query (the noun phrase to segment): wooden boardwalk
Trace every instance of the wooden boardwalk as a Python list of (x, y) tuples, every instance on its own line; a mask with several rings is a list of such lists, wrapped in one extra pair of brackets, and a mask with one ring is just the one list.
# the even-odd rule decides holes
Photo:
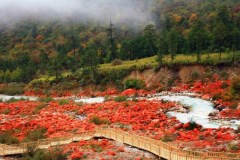
[(240, 160), (240, 153), (235, 154), (231, 153), (204, 152), (200, 152), (186, 151), (158, 140), (155, 140), (150, 138), (128, 133), (123, 131), (111, 128), (97, 128), (94, 132), (90, 132), (83, 134), (79, 135), (75, 135), (71, 137), (66, 137), (64, 138), (40, 140), (35, 142), (27, 143), (23, 143), (16, 145), (6, 145), (0, 144), (0, 156), (3, 156), (21, 154), (27, 152), (28, 145), (35, 145), (39, 149), (46, 149), (53, 146), (64, 145), (83, 140), (89, 140), (93, 138), (99, 138), (101, 137), (114, 140), (119, 142), (124, 143), (137, 148), (145, 150), (154, 154), (162, 158), (170, 160)]

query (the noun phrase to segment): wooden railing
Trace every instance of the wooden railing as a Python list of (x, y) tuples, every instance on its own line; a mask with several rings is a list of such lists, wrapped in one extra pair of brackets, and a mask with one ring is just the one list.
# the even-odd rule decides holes
[(35, 142), (27, 143), (23, 143), (15, 145), (6, 145), (0, 144), (0, 155), (3, 156), (21, 154), (27, 152), (28, 146), (33, 145), (37, 147), (35, 148), (42, 149), (46, 149), (53, 146), (64, 145), (83, 140), (89, 140), (93, 138), (102, 137), (113, 140), (133, 146), (137, 148), (145, 150), (150, 152), (162, 158), (170, 160), (240, 160), (240, 153), (234, 154), (233, 153), (203, 152), (187, 151), (163, 142), (146, 137), (128, 133), (123, 131), (111, 128), (98, 128), (93, 132), (89, 132), (85, 134), (77, 135), (70, 137), (61, 138), (53, 139), (40, 140)]

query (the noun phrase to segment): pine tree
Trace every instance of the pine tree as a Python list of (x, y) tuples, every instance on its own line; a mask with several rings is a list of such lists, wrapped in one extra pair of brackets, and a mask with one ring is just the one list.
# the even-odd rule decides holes
[(107, 30), (109, 38), (108, 39), (110, 47), (109, 48), (109, 61), (111, 61), (117, 58), (116, 51), (116, 45), (114, 37), (114, 32), (115, 28), (114, 30), (113, 25), (110, 19), (110, 24), (108, 29)]

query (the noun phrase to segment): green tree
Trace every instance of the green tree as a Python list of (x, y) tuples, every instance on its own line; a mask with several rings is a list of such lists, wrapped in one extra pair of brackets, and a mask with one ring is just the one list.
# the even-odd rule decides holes
[(0, 71), (0, 82), (3, 83), (4, 81), (5, 76), (5, 72), (1, 70)]
[(168, 48), (167, 45), (166, 38), (166, 34), (164, 33), (162, 33), (159, 38), (158, 41), (158, 50), (159, 48), (158, 55), (158, 64), (161, 65), (162, 65), (163, 61), (164, 60), (162, 60), (165, 53), (167, 53)]
[(219, 60), (221, 60), (221, 55), (222, 51), (224, 48), (224, 40), (226, 39), (227, 35), (227, 29), (225, 25), (222, 22), (220, 23), (215, 27), (213, 31), (213, 35), (214, 41), (218, 49), (219, 55)]
[(109, 38), (108, 36), (109, 46), (109, 50), (108, 57), (109, 61), (111, 61), (117, 58), (116, 43), (114, 37), (114, 30), (112, 22), (110, 20), (110, 25), (108, 29), (107, 30), (108, 34)]
[(5, 73), (4, 81), (5, 83), (9, 83), (11, 80), (11, 71), (10, 70), (6, 70)]
[(240, 30), (236, 27), (232, 30), (231, 34), (231, 38), (232, 42), (231, 40), (232, 47), (231, 45), (232, 51), (232, 61), (235, 61), (235, 51), (239, 49), (240, 35)]
[(188, 37), (188, 38), (191, 51), (195, 52), (196, 50), (197, 54), (197, 60), (198, 62), (202, 60), (201, 59), (200, 51), (203, 50), (206, 44), (208, 38), (207, 37), (207, 33), (202, 22), (199, 19), (198, 22), (197, 20), (191, 29)]
[(92, 47), (89, 47), (85, 48), (81, 54), (81, 58), (80, 62), (83, 70), (83, 73), (82, 74), (86, 76), (88, 75), (93, 82), (97, 83), (97, 71), (99, 63), (99, 59), (98, 59), (96, 47), (90, 46)]
[(12, 70), (11, 77), (11, 82), (20, 82), (22, 79), (22, 71), (18, 66), (18, 68), (13, 71)]
[(157, 40), (157, 36), (155, 27), (153, 25), (149, 25), (145, 27), (143, 37), (144, 50), (146, 57), (155, 55), (157, 52), (157, 48), (156, 44)]
[[(226, 44), (230, 43), (227, 41), (230, 41), (229, 37), (230, 37), (229, 35), (231, 31), (232, 27), (231, 15), (229, 10), (227, 6), (223, 5), (217, 9), (217, 14), (215, 18), (213, 30), (213, 38), (216, 46), (217, 46), (219, 53), (219, 58), (221, 61), (221, 54), (223, 50), (226, 46), (227, 47), (229, 46)], [(231, 47), (230, 45), (229, 47)]]
[(178, 45), (178, 40), (179, 34), (175, 29), (171, 29), (167, 34), (168, 51), (170, 53), (172, 62), (173, 62), (174, 58), (175, 54), (176, 56)]
[(43, 50), (39, 57), (40, 61), (39, 67), (40, 73), (44, 74), (46, 71), (46, 66), (50, 65), (49, 64), (49, 58), (47, 54), (47, 52), (46, 54)]

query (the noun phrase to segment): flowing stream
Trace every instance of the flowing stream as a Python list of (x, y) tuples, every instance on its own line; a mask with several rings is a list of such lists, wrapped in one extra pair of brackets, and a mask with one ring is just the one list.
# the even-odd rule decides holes
[[(0, 95), (0, 100), (4, 102), (8, 101), (12, 99), (16, 99), (18, 100), (23, 99), (32, 101), (36, 101), (40, 98), (36, 97), (30, 96), (14, 96), (4, 95)], [(88, 98), (79, 98), (75, 97), (73, 98), (69, 98), (72, 99), (76, 102), (89, 103), (89, 104), (94, 103), (101, 103), (105, 101), (104, 97), (100, 97)], [(61, 98), (55, 98), (56, 100), (59, 99), (63, 99)]]
[[(211, 120), (209, 116), (209, 114), (216, 110), (214, 109), (214, 105), (212, 102), (204, 100), (198, 98), (194, 98), (187, 96), (179, 96), (169, 95), (163, 96), (157, 95), (152, 98), (148, 98), (148, 100), (160, 100), (171, 101), (176, 102), (189, 107), (189, 112), (187, 113), (182, 113), (173, 111), (169, 112), (168, 113), (169, 116), (175, 116), (180, 122), (185, 123), (190, 122), (188, 121), (192, 120), (201, 125), (205, 128), (213, 128), (226, 127), (230, 127), (234, 129), (237, 129), (240, 125), (240, 120)], [(101, 103), (105, 101), (104, 97), (86, 98), (76, 98), (76, 97), (72, 99), (76, 102), (91, 103)], [(15, 99), (27, 99), (33, 101), (37, 101), (38, 99), (37, 97), (23, 96), (16, 96), (0, 95), (0, 100), (5, 101), (7, 101), (14, 98)], [(60, 98), (55, 98), (58, 99)]]
[(229, 127), (235, 129), (237, 129), (240, 124), (240, 120), (211, 120), (209, 116), (209, 114), (216, 110), (214, 109), (214, 105), (212, 102), (204, 100), (198, 98), (194, 98), (186, 96), (160, 96), (158, 97), (150, 98), (150, 100), (159, 99), (167, 101), (170, 101), (177, 102), (185, 106), (189, 107), (189, 112), (187, 113), (183, 113), (172, 111), (167, 113), (171, 116), (175, 116), (180, 122), (185, 123), (186, 123), (192, 120), (197, 123), (201, 125), (205, 128), (212, 128)]

